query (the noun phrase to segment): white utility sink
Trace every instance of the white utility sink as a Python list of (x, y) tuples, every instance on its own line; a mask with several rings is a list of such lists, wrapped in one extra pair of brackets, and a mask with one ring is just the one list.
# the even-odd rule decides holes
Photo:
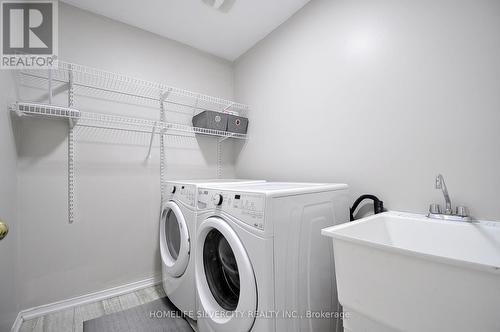
[(328, 228), (322, 230), (323, 235), (333, 238), (335, 266), (339, 300), (349, 318), (344, 320), (345, 331), (360, 332), (416, 331), (463, 332), (500, 332), (500, 222), (462, 222), (433, 220), (421, 215), (393, 212), (386, 212), (357, 221)]

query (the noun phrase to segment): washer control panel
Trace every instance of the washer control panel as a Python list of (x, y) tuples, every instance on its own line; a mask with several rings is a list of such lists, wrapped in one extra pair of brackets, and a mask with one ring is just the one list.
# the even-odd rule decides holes
[(260, 230), (264, 230), (265, 222), (264, 223), (265, 196), (262, 194), (255, 194), (227, 191), (223, 191), (211, 189), (200, 188), (198, 191), (198, 208), (201, 209), (208, 209), (207, 208), (219, 210), (225, 212), (243, 222), (251, 226)]
[(180, 201), (189, 206), (196, 208), (196, 185), (188, 185), (173, 183), (167, 183), (166, 194), (168, 199), (175, 199)]

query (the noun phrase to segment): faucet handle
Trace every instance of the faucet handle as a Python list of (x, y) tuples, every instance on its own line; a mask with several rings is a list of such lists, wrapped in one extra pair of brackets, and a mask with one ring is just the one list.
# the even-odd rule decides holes
[(431, 205), (430, 203), (429, 212), (432, 214), (441, 214), (441, 206), (439, 204), (433, 203)]
[(456, 215), (463, 217), (465, 217), (469, 216), (468, 208), (464, 206), (457, 206), (456, 209)]

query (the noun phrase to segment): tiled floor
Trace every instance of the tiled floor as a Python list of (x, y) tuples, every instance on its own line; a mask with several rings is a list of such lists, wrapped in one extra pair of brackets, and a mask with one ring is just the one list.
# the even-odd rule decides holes
[(150, 302), (165, 296), (165, 294), (161, 285), (157, 285), (119, 296), (101, 301), (87, 304), (49, 314), (47, 315), (23, 322), (20, 331), (23, 332), (31, 331), (42, 332), (83, 332), (83, 322), (95, 318), (105, 315), (128, 309), (135, 306)]

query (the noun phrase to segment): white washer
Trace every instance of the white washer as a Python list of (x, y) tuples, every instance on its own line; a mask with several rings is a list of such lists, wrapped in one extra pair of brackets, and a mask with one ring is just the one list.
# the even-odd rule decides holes
[(349, 221), (348, 186), (344, 184), (279, 183), (267, 182), (260, 184), (212, 186), (200, 187), (198, 194), (198, 217), (195, 262), (198, 309), (202, 313), (198, 320), (199, 332), (211, 331), (224, 332), (269, 331), (335, 331), (338, 320), (330, 318), (316, 318), (319, 313), (332, 314), (338, 310), (332, 247), (330, 241), (321, 236), (321, 229)]
[(196, 319), (196, 305), (194, 267), (194, 240), (197, 212), (196, 208), (197, 188), (201, 185), (228, 183), (245, 183), (264, 182), (259, 180), (221, 179), (208, 179), (204, 180), (183, 180), (166, 182), (168, 195), (162, 205), (160, 216), (160, 252), (162, 263), (162, 284), (167, 296), (174, 305), (192, 319)]

